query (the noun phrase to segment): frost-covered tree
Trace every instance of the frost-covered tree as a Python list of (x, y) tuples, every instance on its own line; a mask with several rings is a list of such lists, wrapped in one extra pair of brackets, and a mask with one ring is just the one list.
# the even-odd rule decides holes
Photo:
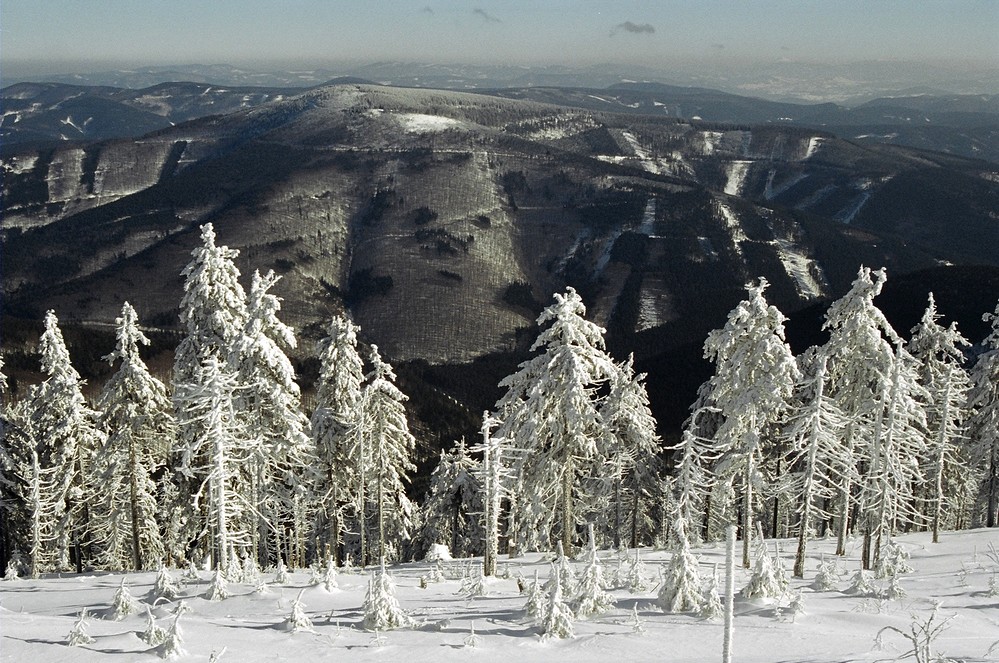
[(86, 623), (88, 615), (88, 609), (84, 606), (80, 611), (78, 618), (74, 623), (74, 625), (67, 638), (67, 646), (80, 646), (94, 643), (95, 639), (87, 633), (86, 627)]
[(111, 606), (108, 612), (108, 616), (115, 621), (119, 621), (127, 617), (140, 611), (140, 607), (138, 601), (134, 598), (126, 584), (126, 578), (123, 577), (120, 584), (113, 597)]
[(226, 364), (214, 357), (209, 357), (196, 375), (194, 385), (183, 385), (183, 398), (178, 401), (178, 414), (186, 421), (196, 424), (197, 436), (188, 441), (182, 455), (179, 470), (193, 485), (193, 508), (195, 514), (204, 514), (198, 534), (211, 554), (214, 568), (228, 572), (230, 547), (250, 545), (250, 531), (256, 520), (246, 500), (242, 469), (253, 452), (234, 404), (238, 381)]
[(660, 608), (667, 612), (673, 613), (695, 611), (700, 608), (702, 596), (701, 581), (697, 559), (688, 548), (684, 521), (679, 518), (675, 520), (676, 540), (680, 542), (680, 546), (673, 554), (670, 564), (666, 567), (662, 587), (657, 597)]
[(187, 652), (183, 648), (183, 634), (179, 622), (182, 612), (178, 611), (162, 643), (155, 648), (156, 653), (160, 658), (169, 659), (174, 659), (186, 656)]
[[(715, 373), (700, 389), (699, 402), (716, 410), (719, 418), (717, 428), (710, 437), (712, 451), (718, 458), (712, 468), (715, 484), (725, 487), (740, 486), (742, 500), (743, 565), (748, 568), (750, 544), (756, 506), (753, 494), (767, 482), (761, 471), (763, 464), (761, 438), (764, 428), (776, 421), (786, 409), (799, 372), (793, 356), (784, 338), (784, 316), (777, 308), (767, 304), (763, 294), (768, 284), (762, 277), (758, 284), (749, 288), (748, 297), (731, 312), (723, 328), (711, 332), (705, 342), (704, 357), (715, 363)], [(717, 504), (713, 500), (712, 509), (730, 510), (733, 505)], [(716, 490), (714, 496), (728, 497), (729, 492)]]
[(269, 291), (279, 279), (272, 271), (264, 275), (254, 271), (247, 301), (246, 322), (228, 357), (240, 386), (236, 395), (236, 406), (247, 430), (251, 434), (248, 463), (242, 468), (248, 493), (246, 498), (257, 515), (257, 525), (251, 529), (251, 554), (265, 564), (280, 553), (280, 538), (275, 541), (269, 556), (263, 543), (269, 530), (279, 536), (287, 531), (286, 552), (299, 564), (304, 564), (306, 530), (308, 523), (309, 487), (316, 484), (309, 474), (314, 464), (313, 444), (308, 434), (309, 422), (301, 410), (300, 393), (291, 363), (285, 352), (297, 346), (293, 331), (277, 318), (281, 300)]
[(923, 405), (927, 399), (927, 393), (918, 380), (918, 363), (904, 348), (900, 339), (895, 350), (890, 383), (883, 390), (870, 444), (866, 453), (867, 467), (863, 474), (858, 509), (864, 521), (864, 541), (863, 562), (866, 569), (877, 563), (884, 538), (890, 537), (899, 525), (920, 523), (921, 515), (915, 501), (916, 489), (923, 479), (917, 460), (926, 455), (926, 413)]
[(816, 358), (817, 365), (814, 376), (806, 376), (798, 385), (798, 393), (801, 404), (789, 417), (782, 435), (788, 443), (792, 454), (789, 465), (794, 473), (786, 489), (798, 502), (799, 527), (797, 550), (793, 573), (797, 577), (803, 577), (807, 541), (811, 535), (813, 518), (828, 518), (829, 514), (822, 509), (822, 504), (835, 498), (837, 489), (843, 480), (855, 478), (855, 468), (841, 441), (841, 433), (846, 424), (846, 419), (833, 401), (827, 397), (825, 388), (827, 372), (825, 356), (820, 353)]
[(82, 569), (83, 543), (88, 538), (91, 496), (86, 489), (86, 480), (90, 473), (94, 454), (104, 446), (106, 438), (97, 423), (99, 414), (88, 406), (82, 393), (83, 380), (73, 366), (54, 312), (48, 310), (39, 344), (42, 371), (47, 377), (42, 383), (32, 388), (27, 399), (27, 427), (37, 454), (38, 467), (32, 473), (32, 509), (37, 513), (39, 532), (47, 532), (34, 541), (38, 548), (32, 560), (41, 567), (63, 569), (69, 567), (70, 545), (74, 545), (77, 570)]
[(685, 423), (680, 441), (676, 445), (671, 447), (677, 460), (673, 484), (676, 493), (675, 500), (678, 515), (687, 525), (685, 529), (688, 543), (701, 541), (702, 524), (708, 511), (707, 502), (714, 486), (713, 476), (709, 468), (719, 459), (719, 454), (713, 448), (709, 436), (716, 428), (717, 416), (718, 412), (716, 408), (696, 404), (695, 409)]
[(968, 404), (973, 413), (968, 422), (968, 429), (974, 456), (981, 459), (982, 478), (978, 496), (978, 506), (975, 513), (975, 522), (991, 527), (999, 526), (999, 303), (994, 313), (985, 313), (983, 320), (991, 323), (991, 332), (983, 342), (984, 351), (978, 358), (971, 371), (972, 387), (969, 393)]
[[(845, 450), (857, 467), (865, 460), (864, 455), (872, 444), (875, 420), (880, 416), (882, 395), (891, 379), (894, 362), (893, 347), (900, 339), (873, 301), (881, 291), (887, 277), (884, 269), (873, 271), (862, 266), (848, 293), (832, 304), (827, 312), (822, 328), (830, 333), (830, 339), (822, 348), (827, 359), (828, 393), (847, 419), (842, 437)], [(854, 505), (853, 483), (846, 476), (839, 488), (836, 507), (838, 519), (836, 555), (844, 555), (851, 511)]]
[(453, 557), (462, 557), (476, 554), (482, 550), (483, 531), (480, 516), (484, 511), (482, 487), (479, 482), (480, 466), (469, 454), (462, 438), (450, 452), (441, 451), (440, 460), (430, 476), (430, 487), (421, 509), (421, 526), (416, 538), (416, 552), (419, 557), (425, 556), (434, 544), (447, 544)]
[(304, 609), (305, 605), (302, 600), (305, 589), (302, 589), (295, 600), (293, 600), (291, 613), (284, 623), (284, 629), (292, 632), (307, 631), (313, 631), (313, 624)]
[(603, 569), (597, 553), (595, 539), (592, 526), (589, 527), (589, 560), (580, 577), (572, 604), (572, 609), (575, 615), (580, 618), (585, 618), (606, 612), (614, 606), (613, 597), (605, 590), (603, 575)]
[(547, 605), (541, 620), (541, 631), (544, 638), (571, 638), (574, 634), (573, 622), (574, 614), (564, 598), (563, 583), (558, 569), (553, 562), (552, 574), (549, 582), (550, 588), (547, 600)]
[(507, 493), (507, 486), (511, 476), (507, 468), (509, 461), (509, 451), (506, 447), (506, 440), (493, 435), (492, 431), (499, 422), (486, 411), (483, 415), (483, 421), (481, 429), (482, 442), (474, 449), (482, 454), (482, 460), (478, 467), (477, 483), (480, 488), (482, 497), (482, 530), (484, 538), (483, 547), (484, 560), (483, 567), (485, 576), (494, 576), (496, 572), (496, 563), (499, 546), (499, 525), (502, 500)]
[[(409, 430), (404, 404), (408, 398), (393, 384), (396, 377), (390, 365), (382, 360), (376, 346), (371, 346), (372, 369), (363, 388), (355, 437), (355, 470), (363, 476), (359, 496), (359, 508), (363, 511), (368, 502), (372, 503), (377, 530), (377, 552), (380, 559), (385, 558), (390, 549), (398, 554), (402, 542), (409, 539), (413, 521), (413, 506), (406, 495), (404, 485), (408, 480), (408, 473), (416, 469), (410, 458), (415, 446), (415, 439)], [(366, 519), (362, 518), (362, 531)]]
[(148, 340), (139, 328), (135, 309), (126, 302), (117, 321), (117, 343), (115, 351), (104, 358), (113, 365), (119, 363), (117, 371), (104, 386), (98, 405), (102, 414), (100, 422), (108, 438), (94, 464), (93, 490), (99, 509), (95, 509), (94, 530), (101, 552), (102, 566), (114, 569), (143, 569), (165, 555), (158, 522), (157, 487), (152, 477), (167, 461), (174, 431), (171, 401), (162, 382), (151, 375), (139, 354), (139, 345), (148, 345)]
[(513, 467), (517, 495), (512, 504), (519, 537), (527, 547), (539, 547), (538, 536), (547, 533), (549, 541), (558, 539), (566, 550), (571, 550), (580, 518), (596, 506), (591, 495), (580, 491), (584, 482), (598, 477), (605, 458), (608, 437), (600, 409), (599, 390), (618, 369), (604, 350), (603, 329), (584, 318), (585, 310), (582, 300), (575, 290), (568, 288), (565, 294), (554, 294), (555, 302), (543, 311), (537, 320), (543, 331), (530, 349), (539, 355), (522, 363), (518, 370), (499, 383), (508, 390), (497, 404), (497, 416), (502, 422), (495, 434), (508, 440), (520, 453)]
[[(234, 344), (246, 324), (246, 295), (238, 281), (239, 271), (233, 262), (239, 252), (217, 244), (213, 226), (209, 223), (201, 226), (201, 244), (191, 251), (192, 259), (183, 269), (184, 291), (180, 306), (180, 322), (186, 333), (175, 353), (173, 372), (173, 399), (176, 412), (177, 441), (175, 462), (182, 470), (177, 476), (179, 493), (176, 497), (180, 504), (188, 505), (205, 477), (190, 470), (195, 467), (207, 468), (206, 448), (194, 451), (206, 437), (203, 408), (192, 407), (192, 403), (205, 393), (205, 367), (210, 360), (217, 367), (226, 366)], [(207, 520), (207, 513), (187, 514), (188, 530), (181, 535), (185, 538), (197, 536), (197, 528)]]
[(356, 508), (357, 485), (360, 477), (351, 454), (352, 436), (356, 429), (364, 377), (363, 362), (357, 350), (357, 335), (359, 328), (346, 317), (334, 316), (331, 321), (328, 336), (318, 344), (320, 371), (317, 385), (316, 406), (311, 419), (311, 434), (315, 446), (322, 478), (317, 490), (320, 522), (317, 528), (317, 536), (328, 545), (337, 562), (341, 561), (340, 546), (348, 512), (352, 504)]
[(362, 606), (363, 616), (362, 624), (365, 629), (371, 631), (381, 631), (411, 626), (413, 622), (411, 617), (402, 609), (395, 595), (394, 583), (385, 568), (384, 559), (382, 559), (380, 570), (374, 573), (368, 584), (367, 592)]
[(600, 411), (609, 435), (607, 443), (607, 462), (613, 484), (610, 499), (613, 513), (612, 536), (614, 548), (620, 548), (626, 513), (629, 521), (630, 548), (639, 546), (639, 532), (651, 533), (653, 524), (649, 515), (649, 503), (657, 497), (659, 482), (659, 438), (656, 432), (656, 421), (652, 415), (644, 382), (645, 374), (635, 375), (633, 367), (633, 355), (627, 361), (618, 365), (610, 380), (610, 392)]
[(928, 493), (928, 513), (933, 534), (933, 541), (937, 543), (945, 507), (965, 507), (971, 492), (974, 478), (965, 438), (966, 404), (971, 382), (963, 367), (964, 359), (962, 348), (971, 345), (957, 329), (956, 322), (945, 328), (937, 322), (940, 318), (931, 292), (927, 308), (919, 324), (913, 327), (909, 350), (920, 365), (920, 383), (929, 395), (926, 404), (928, 432), (929, 461), (923, 473), (930, 487)]

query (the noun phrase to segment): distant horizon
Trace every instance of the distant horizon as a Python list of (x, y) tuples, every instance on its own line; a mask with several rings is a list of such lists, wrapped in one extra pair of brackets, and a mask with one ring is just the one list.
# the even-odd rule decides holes
[(150, 3), (143, 0), (92, 0), (86, 3), (66, 3), (60, 0), (6, 0), (0, 6), (3, 58), (6, 63), (129, 63), (133, 66), (154, 66), (182, 62), (226, 62), (235, 66), (300, 62), (370, 62), (385, 61), (517, 65), (617, 63), (621, 65), (656, 66), (663, 63), (719, 60), (735, 63), (771, 63), (784, 59), (812, 64), (877, 61), (968, 62), (999, 67), (999, 3), (988, 0), (906, 0), (842, 0), (822, 4), (798, 0), (703, 0), (697, 4), (679, 0), (664, 0), (654, 3), (631, 0), (552, 0), (541, 4), (528, 0), (482, 0), (473, 4), (460, 0), (397, 0), (364, 4), (343, 0), (222, 0), (208, 4), (195, 0)]

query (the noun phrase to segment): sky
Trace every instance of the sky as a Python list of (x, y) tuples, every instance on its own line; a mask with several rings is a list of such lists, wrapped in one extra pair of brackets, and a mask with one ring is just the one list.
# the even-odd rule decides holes
[(589, 64), (605, 62), (656, 65), (666, 61), (709, 59), (822, 62), (872, 60), (965, 61), (999, 65), (999, 0), (625, 0), (364, 0), (74, 0), (3, 0), (0, 4), (0, 62), (66, 71), (90, 69), (98, 65), (213, 64), (280, 64), (384, 61), (493, 64)]

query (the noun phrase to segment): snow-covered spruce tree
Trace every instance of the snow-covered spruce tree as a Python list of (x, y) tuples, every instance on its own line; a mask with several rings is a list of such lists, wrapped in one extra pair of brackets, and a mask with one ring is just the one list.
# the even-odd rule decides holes
[[(520, 452), (513, 466), (517, 494), (529, 496), (526, 500), (514, 499), (512, 505), (519, 540), (527, 547), (547, 546), (548, 541), (560, 540), (565, 550), (571, 550), (576, 538), (576, 525), (603, 495), (583, 495), (579, 489), (585, 479), (598, 477), (608, 451), (608, 437), (600, 410), (598, 390), (618, 369), (604, 349), (603, 329), (584, 318), (585, 310), (582, 300), (573, 288), (568, 288), (565, 294), (554, 294), (555, 302), (539, 315), (538, 324), (543, 330), (530, 349), (540, 354), (520, 364), (518, 371), (500, 382), (508, 390), (497, 403), (496, 414), (502, 422), (495, 434), (506, 439)], [(547, 534), (547, 541), (539, 541), (537, 536)]]
[(363, 628), (370, 631), (381, 631), (399, 628), (404, 628), (412, 625), (412, 619), (401, 607), (395, 596), (394, 583), (385, 568), (384, 559), (382, 559), (380, 569), (374, 573), (369, 582), (367, 591), (362, 608), (364, 616), (362, 622)]
[(677, 518), (674, 523), (675, 538), (679, 543), (679, 547), (674, 553), (664, 575), (662, 587), (657, 597), (660, 608), (665, 612), (672, 613), (696, 611), (701, 607), (702, 592), (698, 561), (691, 552), (687, 543), (686, 526), (682, 518)]
[(440, 459), (430, 478), (430, 488), (421, 509), (421, 525), (416, 537), (415, 548), (418, 558), (424, 557), (434, 544), (447, 544), (453, 557), (463, 557), (478, 554), (482, 549), (483, 532), (480, 516), (484, 511), (482, 490), (478, 478), (480, 472), (479, 463), (469, 455), (463, 438), (448, 452), (441, 451)]
[(991, 332), (983, 342), (984, 351), (978, 358), (971, 371), (972, 387), (969, 393), (968, 406), (973, 413), (968, 422), (968, 430), (974, 457), (980, 459), (982, 477), (973, 524), (994, 527), (999, 525), (999, 302), (994, 313), (984, 313), (983, 320), (991, 323)]
[(612, 608), (614, 604), (613, 597), (606, 591), (603, 576), (603, 569), (598, 558), (592, 524), (589, 529), (589, 560), (580, 577), (572, 603), (572, 610), (576, 616), (583, 619), (606, 612)]
[(314, 627), (312, 622), (304, 610), (305, 606), (302, 599), (305, 590), (303, 588), (299, 593), (297, 597), (292, 603), (292, 611), (288, 618), (284, 621), (283, 626), (285, 630), (293, 632), (306, 631), (313, 631)]
[(973, 500), (974, 476), (965, 437), (966, 405), (971, 382), (963, 367), (964, 359), (962, 348), (970, 346), (970, 342), (961, 335), (955, 322), (945, 328), (937, 322), (940, 318), (931, 292), (927, 308), (920, 323), (913, 328), (909, 350), (920, 364), (920, 382), (929, 396), (926, 406), (928, 430), (929, 462), (923, 473), (930, 487), (928, 493), (928, 514), (933, 534), (933, 542), (937, 543), (945, 507), (954, 512), (968, 511), (968, 502)]
[(718, 410), (695, 402), (695, 409), (685, 423), (680, 441), (674, 446), (669, 447), (677, 460), (674, 481), (675, 499), (679, 517), (688, 525), (685, 529), (689, 542), (699, 543), (708, 510), (707, 501), (714, 487), (712, 473), (708, 470), (718, 459), (718, 454), (712, 447), (710, 437), (717, 428)]
[(541, 620), (541, 630), (543, 638), (571, 638), (574, 634), (573, 623), (574, 615), (569, 605), (565, 602), (563, 586), (558, 567), (553, 563), (550, 582), (551, 587), (547, 599), (547, 605)]
[(644, 533), (648, 539), (653, 525), (649, 516), (649, 503), (657, 496), (659, 485), (659, 438), (656, 432), (656, 421), (652, 415), (644, 382), (645, 374), (635, 375), (633, 367), (633, 355), (627, 361), (619, 365), (611, 377), (609, 393), (601, 408), (601, 414), (610, 437), (607, 462), (611, 470), (612, 492), (611, 496), (612, 538), (615, 549), (620, 549), (622, 533), (627, 515), (630, 547), (638, 547), (640, 533)]
[(407, 398), (394, 384), (395, 375), (390, 365), (382, 360), (375, 345), (371, 349), (371, 363), (373, 367), (363, 388), (353, 456), (357, 461), (354, 466), (363, 476), (359, 502), (362, 509), (367, 501), (373, 502), (377, 527), (377, 551), (379, 559), (384, 559), (391, 550), (395, 555), (400, 551), (401, 543), (411, 537), (413, 506), (405, 494), (404, 484), (408, 479), (408, 473), (416, 469), (410, 458), (415, 446), (415, 440), (409, 430), (404, 404)]
[(184, 395), (178, 402), (178, 417), (196, 425), (197, 436), (187, 442), (181, 460), (180, 472), (192, 482), (194, 514), (203, 514), (202, 529), (197, 534), (211, 553), (213, 568), (228, 572), (230, 547), (250, 544), (250, 530), (255, 524), (254, 514), (248, 513), (245, 486), (241, 480), (243, 466), (248, 462), (251, 452), (247, 434), (235, 408), (236, 377), (221, 360), (209, 356), (195, 377), (194, 385), (176, 385)]
[(140, 607), (138, 602), (131, 593), (126, 584), (126, 577), (123, 576), (119, 587), (116, 591), (113, 597), (111, 606), (108, 612), (108, 616), (115, 621), (119, 621), (127, 617), (140, 611)]
[(88, 609), (84, 606), (80, 611), (78, 618), (67, 637), (67, 646), (80, 646), (94, 643), (95, 639), (86, 632), (86, 623), (88, 615)]
[[(777, 308), (767, 304), (763, 294), (768, 284), (762, 277), (757, 285), (748, 288), (748, 297), (731, 312), (724, 327), (710, 333), (705, 343), (705, 357), (715, 363), (715, 374), (701, 388), (701, 398), (707, 406), (716, 408), (721, 420), (711, 439), (712, 452), (719, 457), (712, 467), (716, 485), (740, 486), (742, 502), (743, 564), (748, 569), (751, 536), (755, 510), (754, 489), (764, 484), (766, 478), (762, 476), (761, 433), (766, 426), (778, 420), (786, 408), (799, 372), (793, 356), (784, 338), (784, 316)], [(715, 504), (713, 499), (712, 510), (731, 508), (731, 504)], [(716, 490), (715, 495), (726, 494)]]
[[(861, 267), (848, 293), (832, 304), (826, 314), (823, 329), (829, 331), (830, 339), (822, 349), (827, 358), (828, 396), (835, 401), (847, 420), (842, 437), (845, 450), (856, 467), (865, 461), (864, 454), (872, 443), (874, 421), (879, 417), (881, 396), (891, 379), (894, 356), (892, 346), (900, 339), (873, 301), (882, 289), (887, 276), (883, 269), (872, 272), (868, 267)], [(848, 475), (844, 475), (838, 487), (837, 509), (837, 555), (845, 555), (845, 545), (854, 503), (853, 484)]]
[(482, 441), (474, 450), (482, 454), (482, 460), (478, 467), (477, 481), (482, 495), (482, 532), (484, 537), (483, 548), (483, 571), (486, 576), (494, 576), (496, 572), (496, 563), (499, 546), (499, 524), (502, 499), (507, 493), (507, 486), (511, 476), (507, 468), (509, 462), (505, 439), (493, 435), (492, 432), (499, 422), (486, 411), (483, 415), (483, 421), (481, 429)]
[(863, 473), (861, 491), (858, 501), (859, 516), (864, 519), (864, 548), (862, 556), (865, 569), (877, 564), (884, 538), (890, 537), (900, 525), (918, 524), (922, 518), (915, 500), (915, 489), (923, 479), (916, 459), (926, 456), (926, 415), (924, 407), (928, 395), (918, 380), (918, 362), (903, 348), (901, 339), (896, 346), (890, 382), (881, 394), (880, 411), (876, 419), (870, 446), (865, 455), (868, 460), (866, 472)]
[[(266, 565), (283, 552), (297, 565), (304, 565), (306, 530), (311, 519), (307, 514), (310, 488), (316, 483), (311, 471), (315, 463), (312, 442), (308, 434), (309, 422), (301, 410), (300, 391), (295, 381), (294, 370), (285, 352), (297, 346), (293, 331), (277, 318), (281, 300), (269, 291), (279, 278), (271, 271), (262, 277), (256, 270), (252, 277), (247, 303), (247, 318), (242, 332), (233, 345), (229, 360), (235, 371), (240, 387), (236, 394), (236, 405), (251, 436), (249, 461), (243, 468), (248, 500), (256, 514), (256, 526), (251, 529), (250, 551), (254, 558)], [(268, 531), (287, 534), (287, 541), (273, 540), (270, 552), (265, 544)]]
[(120, 362), (116, 372), (104, 386), (98, 405), (102, 414), (100, 422), (108, 438), (94, 465), (93, 492), (95, 496), (94, 532), (100, 551), (101, 565), (113, 569), (144, 569), (163, 557), (165, 552), (156, 517), (158, 510), (156, 485), (151, 475), (167, 463), (174, 432), (172, 406), (164, 384), (151, 375), (139, 354), (139, 344), (148, 345), (149, 341), (138, 327), (137, 315), (133, 307), (126, 302), (117, 321), (117, 343), (115, 351), (104, 358), (111, 364)]
[(798, 384), (797, 391), (801, 404), (790, 416), (784, 428), (783, 437), (789, 443), (791, 456), (788, 465), (794, 473), (789, 483), (788, 491), (795, 497), (798, 504), (799, 524), (798, 541), (793, 573), (795, 577), (803, 577), (807, 541), (811, 535), (813, 518), (826, 518), (830, 516), (821, 507), (824, 501), (836, 498), (836, 490), (844, 476), (852, 481), (856, 479), (854, 466), (841, 441), (841, 434), (846, 424), (846, 419), (833, 401), (826, 396), (826, 357), (821, 352), (815, 357), (816, 367), (813, 375), (807, 376)]
[(169, 659), (179, 658), (187, 655), (187, 653), (183, 648), (183, 634), (179, 622), (182, 612), (178, 611), (162, 643), (153, 649), (160, 658)]
[(356, 498), (359, 475), (351, 453), (352, 435), (355, 430), (364, 378), (363, 362), (357, 350), (357, 333), (360, 329), (346, 317), (334, 316), (330, 322), (329, 333), (318, 345), (320, 371), (317, 385), (316, 406), (311, 419), (311, 432), (319, 462), (321, 480), (316, 492), (320, 499), (316, 532), (318, 540), (325, 541), (338, 564), (342, 560), (340, 546), (350, 506), (357, 506)]
[(27, 398), (27, 424), (38, 456), (37, 513), (45, 521), (38, 525), (53, 536), (35, 540), (40, 547), (33, 559), (41, 568), (34, 569), (33, 573), (47, 569), (64, 569), (69, 567), (71, 543), (74, 547), (77, 571), (83, 568), (83, 545), (89, 535), (91, 494), (86, 490), (86, 480), (89, 475), (94, 454), (105, 445), (106, 437), (97, 424), (98, 414), (87, 405), (82, 392), (83, 380), (73, 367), (54, 312), (48, 310), (44, 323), (45, 329), (39, 340), (41, 367), (46, 379), (31, 389)]
[[(180, 304), (180, 322), (186, 332), (175, 353), (173, 372), (173, 398), (176, 414), (177, 439), (175, 464), (180, 468), (177, 476), (179, 492), (177, 499), (180, 504), (189, 504), (203, 482), (208, 465), (205, 428), (207, 423), (204, 408), (195, 403), (205, 397), (206, 367), (210, 361), (219, 370), (227, 364), (233, 345), (246, 324), (246, 299), (244, 291), (238, 281), (239, 272), (233, 262), (239, 252), (217, 244), (213, 227), (211, 223), (201, 226), (201, 245), (191, 251), (192, 259), (183, 270), (184, 294)], [(187, 516), (188, 531), (183, 534), (184, 538), (208, 535), (208, 514), (197, 510)], [(197, 543), (202, 550), (214, 549), (212, 541), (203, 539)]]

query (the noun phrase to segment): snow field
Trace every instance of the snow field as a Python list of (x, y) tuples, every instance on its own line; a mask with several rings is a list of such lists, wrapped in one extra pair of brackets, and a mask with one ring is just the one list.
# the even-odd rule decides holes
[[(375, 634), (361, 629), (363, 599), (370, 574), (338, 574), (339, 588), (328, 592), (322, 584), (311, 585), (308, 570), (293, 571), (285, 585), (271, 585), (261, 594), (250, 584), (229, 583), (230, 598), (214, 603), (203, 598), (212, 574), (202, 570), (198, 582), (182, 584), (180, 597), (173, 602), (151, 597), (156, 572), (128, 573), (125, 582), (144, 610), (118, 621), (99, 619), (121, 582), (122, 574), (69, 575), (0, 582), (0, 657), (4, 661), (158, 661), (156, 654), (137, 636), (146, 628), (145, 605), (150, 604), (158, 625), (168, 629), (180, 600), (191, 609), (179, 619), (188, 661), (208, 661), (214, 651), (219, 661), (324, 660), (377, 661), (406, 659), (409, 663), (468, 660), (508, 661), (512, 655), (526, 661), (680, 660), (692, 663), (721, 659), (722, 621), (705, 621), (691, 614), (664, 614), (655, 604), (661, 566), (671, 558), (671, 552), (641, 550), (649, 590), (637, 594), (612, 588), (614, 606), (604, 615), (574, 622), (575, 638), (542, 640), (537, 624), (524, 613), (525, 596), (518, 593), (517, 577), (531, 581), (536, 570), (544, 583), (551, 572), (550, 555), (535, 553), (511, 561), (501, 555), (497, 572), (510, 576), (487, 579), (488, 594), (470, 599), (460, 592), (464, 573), (476, 574), (478, 559), (443, 562), (444, 579), (421, 588), (421, 577), (429, 574), (431, 563), (407, 563), (390, 567), (400, 604), (415, 621), (415, 627)], [(914, 571), (899, 578), (907, 597), (891, 600), (844, 594), (859, 564), (859, 539), (849, 542), (847, 558), (839, 558), (840, 580), (835, 591), (819, 592), (810, 588), (820, 559), (833, 560), (834, 540), (824, 538), (812, 542), (804, 579), (792, 579), (790, 590), (802, 592), (805, 614), (790, 618), (789, 598), (749, 600), (735, 596), (734, 660), (753, 662), (894, 660), (909, 647), (897, 633), (884, 632), (882, 652), (874, 646), (877, 632), (889, 625), (908, 633), (911, 621), (929, 618), (935, 601), (942, 601), (938, 619), (954, 616), (934, 644), (934, 651), (959, 660), (999, 660), (999, 653), (985, 654), (999, 638), (999, 597), (989, 595), (989, 581), (999, 566), (988, 554), (990, 544), (999, 546), (999, 532), (983, 529), (942, 533), (940, 544), (931, 544), (928, 532), (901, 536), (896, 539), (910, 554)], [(723, 567), (723, 544), (695, 547), (702, 577), (709, 578), (715, 563)], [(69, 648), (65, 642), (83, 607), (91, 609), (85, 630), (96, 640), (92, 644)], [(284, 624), (299, 593), (314, 630), (289, 632)], [(615, 551), (600, 552), (605, 577), (613, 577), (619, 563)], [(790, 567), (793, 541), (780, 541), (784, 566)], [(748, 583), (749, 571), (737, 570), (736, 592)], [(633, 611), (636, 607), (642, 632), (635, 631)], [(466, 644), (474, 627), (475, 648)], [(876, 587), (887, 588), (887, 580), (874, 580)], [(577, 574), (586, 563), (575, 561)], [(273, 582), (273, 569), (263, 579)], [(179, 582), (181, 571), (171, 571)]]

